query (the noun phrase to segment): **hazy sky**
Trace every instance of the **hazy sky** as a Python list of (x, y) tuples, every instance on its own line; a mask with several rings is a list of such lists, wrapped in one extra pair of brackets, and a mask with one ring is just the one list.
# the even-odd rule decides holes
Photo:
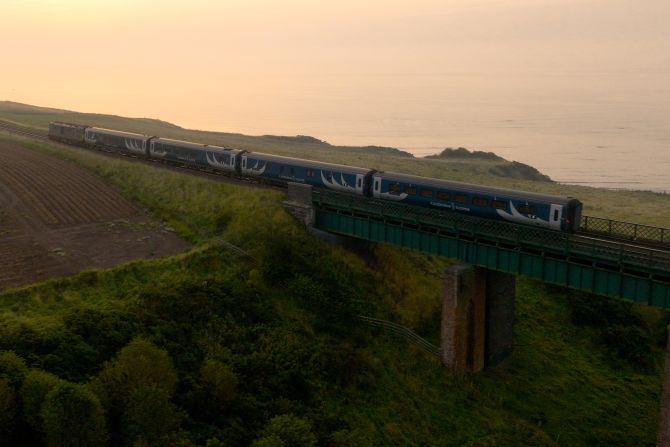
[[(670, 0), (339, 0), (333, 3), (308, 0), (1, 0), (0, 5), (0, 53), (2, 57), (0, 99), (78, 110), (164, 118), (186, 126), (232, 130), (224, 123), (217, 125), (216, 108), (238, 108), (242, 115), (262, 114), (273, 108), (273, 92), (301, 89), (301, 80), (316, 76), (333, 76), (365, 75), (372, 84), (376, 75), (439, 74), (490, 74), (491, 85), (497, 85), (497, 74), (526, 74), (575, 73), (621, 72), (670, 73)], [(317, 101), (318, 87), (309, 92)]]

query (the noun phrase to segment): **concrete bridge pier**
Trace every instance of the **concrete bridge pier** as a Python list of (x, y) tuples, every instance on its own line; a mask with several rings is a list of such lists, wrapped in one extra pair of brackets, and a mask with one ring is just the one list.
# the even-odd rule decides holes
[(287, 210), (287, 211), (308, 228), (312, 227), (315, 222), (315, 211), (312, 202), (312, 186), (298, 183), (288, 183), (287, 196), (287, 200), (282, 203)]
[(445, 276), (441, 333), (441, 357), (442, 363), (456, 373), (477, 372), (496, 364), (508, 356), (512, 349), (514, 316), (515, 276), (470, 265), (457, 265), (446, 269)]
[(307, 231), (324, 241), (332, 245), (340, 246), (361, 254), (367, 254), (369, 250), (369, 242), (361, 239), (325, 232), (314, 227), (316, 218), (316, 214), (312, 202), (312, 193), (313, 187), (310, 185), (289, 182), (287, 192), (287, 200), (282, 202), (287, 211), (302, 224), (305, 226)]

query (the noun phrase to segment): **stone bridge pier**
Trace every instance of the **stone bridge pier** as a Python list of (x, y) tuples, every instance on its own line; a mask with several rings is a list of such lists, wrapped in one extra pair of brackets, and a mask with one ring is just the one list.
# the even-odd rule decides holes
[(441, 362), (455, 373), (478, 372), (489, 366), (494, 366), (510, 354), (513, 342), (513, 326), (515, 315), (515, 275), (508, 274), (470, 265), (458, 265), (447, 268), (445, 272), (441, 333)]

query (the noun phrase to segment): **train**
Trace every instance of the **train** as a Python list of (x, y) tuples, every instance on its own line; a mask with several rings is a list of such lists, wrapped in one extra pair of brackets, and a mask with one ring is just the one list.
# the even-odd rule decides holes
[(133, 133), (61, 122), (51, 122), (49, 126), (48, 138), (64, 143), (115, 151), (129, 155), (150, 159), (157, 159), (188, 166), (266, 182), (284, 184), (291, 182), (308, 184), (314, 187), (372, 198), (466, 214), (482, 218), (509, 222), (574, 234), (579, 228), (582, 212), (582, 203), (576, 198), (521, 191), (377, 170), (234, 149)]

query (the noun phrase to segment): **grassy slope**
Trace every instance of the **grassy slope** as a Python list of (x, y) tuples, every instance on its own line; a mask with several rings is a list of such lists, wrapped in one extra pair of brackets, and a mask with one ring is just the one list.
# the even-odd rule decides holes
[(452, 159), (423, 159), (396, 155), (392, 152), (371, 150), (364, 148), (341, 147), (305, 142), (289, 138), (257, 137), (236, 134), (187, 130), (168, 123), (156, 120), (126, 118), (108, 115), (86, 114), (20, 105), (0, 101), (0, 118), (46, 130), (49, 121), (60, 120), (211, 144), (216, 144), (236, 148), (373, 168), (382, 170), (404, 172), (430, 177), (446, 179), (577, 197), (584, 202), (587, 215), (661, 226), (670, 226), (670, 196), (648, 192), (624, 191), (617, 192), (577, 185), (563, 185), (525, 180), (520, 176), (513, 178), (492, 174), (491, 170), (502, 163), (494, 160)]
[[(543, 445), (653, 445), (660, 383), (660, 368), (645, 374), (608, 361), (608, 354), (596, 343), (590, 330), (573, 326), (570, 322), (566, 295), (522, 278), (518, 285), (517, 347), (511, 358), (495, 369), (474, 377), (455, 378), (438, 366), (437, 361), (394, 338), (381, 334), (367, 339), (363, 354), (369, 359), (370, 384), (364, 388), (346, 387), (323, 404), (355, 429), (346, 435), (352, 443), (436, 445)], [(120, 161), (111, 161), (83, 150), (27, 144), (27, 146), (76, 160), (121, 187), (127, 195), (152, 210), (203, 249), (218, 235), (250, 250), (259, 232), (298, 231), (279, 205), (279, 194), (224, 185)], [(161, 278), (182, 274), (197, 275), (198, 271), (188, 266), (200, 256), (196, 252), (171, 259), (138, 262), (102, 273), (85, 273), (72, 279), (55, 281), (0, 296), (0, 325), (5, 327), (22, 323), (46, 329), (62, 324), (59, 317), (71, 306), (81, 303), (103, 308), (121, 305), (123, 296), (161, 282)], [(441, 261), (386, 247), (377, 247), (375, 270), (379, 291), (391, 315), (435, 340), (439, 294)], [(623, 195), (592, 190), (601, 196), (603, 209), (614, 209)], [(620, 209), (621, 218), (634, 220), (639, 210)], [(363, 270), (362, 262), (336, 249), (337, 254)], [(413, 282), (407, 272), (423, 275)], [(640, 193), (643, 198), (668, 199)], [(382, 272), (394, 279), (382, 282)], [(482, 175), (483, 182), (497, 179)], [(540, 188), (560, 186), (535, 185)]]

